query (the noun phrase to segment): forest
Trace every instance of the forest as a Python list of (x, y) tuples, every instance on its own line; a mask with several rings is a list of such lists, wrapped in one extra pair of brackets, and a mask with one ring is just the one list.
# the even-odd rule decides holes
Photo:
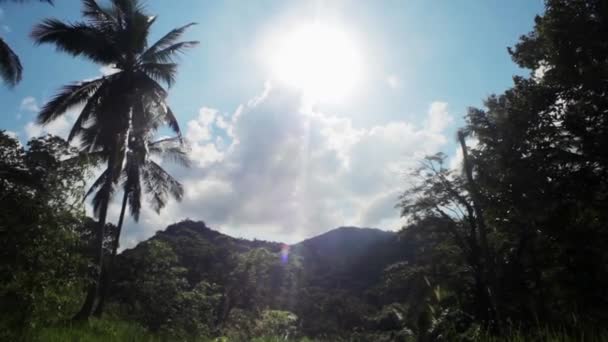
[[(183, 218), (130, 248), (119, 248), (127, 216), (136, 221), (146, 206), (156, 212), (185, 197), (185, 187), (166, 165), (190, 166), (189, 147), (176, 116), (167, 101), (180, 64), (200, 42), (186, 39), (194, 23), (182, 22), (155, 41), (149, 40), (155, 2), (134, 0), (84, 0), (72, 3), (81, 7), (81, 17), (69, 22), (48, 18), (31, 29), (30, 39), (37, 45), (50, 45), (60, 53), (100, 66), (113, 65), (114, 73), (58, 86), (56, 93), (38, 109), (37, 123), (48, 126), (75, 108), (79, 111), (67, 137), (44, 135), (26, 141), (0, 129), (0, 341), (396, 341), (608, 341), (608, 42), (608, 2), (601, 0), (544, 0), (544, 12), (535, 18), (532, 32), (525, 32), (505, 53), (528, 74), (514, 77), (508, 90), (485, 98), (482, 107), (469, 107), (454, 140), (462, 160), (457, 168), (450, 167), (446, 150), (420, 159), (417, 168), (404, 170), (410, 185), (393, 205), (407, 223), (398, 232), (344, 226), (294, 244), (232, 237), (201, 221)], [(26, 68), (11, 47), (0, 37), (0, 74), (7, 92), (18, 85)], [(31, 6), (52, 6), (61, 0), (5, 1), (25, 11)], [(117, 218), (108, 208), (114, 200), (121, 206)]]

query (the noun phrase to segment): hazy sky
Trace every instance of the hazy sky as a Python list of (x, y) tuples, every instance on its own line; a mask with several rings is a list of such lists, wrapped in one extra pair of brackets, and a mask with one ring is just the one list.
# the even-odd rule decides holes
[[(165, 164), (185, 184), (186, 194), (182, 204), (170, 203), (160, 215), (145, 209), (138, 224), (128, 220), (122, 245), (129, 246), (171, 223), (186, 218), (204, 220), (210, 226), (231, 235), (294, 242), (345, 224), (395, 230), (400, 227), (399, 214), (394, 207), (398, 195), (407, 185), (407, 172), (423, 155), (443, 151), (452, 156), (455, 151), (454, 137), (468, 106), (480, 106), (484, 97), (510, 87), (513, 74), (528, 73), (515, 67), (505, 49), (531, 29), (534, 16), (542, 10), (542, 0), (382, 1), (257, 1), (147, 0), (148, 12), (159, 15), (151, 33), (154, 40), (172, 28), (191, 22), (198, 22), (183, 38), (202, 43), (182, 58), (177, 84), (170, 91), (170, 102), (192, 147), (195, 166), (188, 170)], [(54, 51), (51, 46), (35, 47), (27, 35), (34, 24), (48, 16), (74, 21), (81, 17), (79, 0), (56, 0), (55, 7), (36, 3), (21, 5), (3, 3), (0, 13), (0, 33), (19, 54), (25, 69), (23, 81), (15, 89), (0, 88), (1, 103), (0, 128), (14, 132), (23, 140), (48, 132), (64, 136), (70, 126), (74, 112), (44, 128), (33, 123), (37, 110), (61, 85), (101, 75), (110, 69)], [(289, 40), (287, 61), (289, 70), (303, 77), (322, 69), (327, 78), (316, 82), (326, 96), (304, 101), (301, 89), (277, 76), (277, 50), (285, 49), (275, 42)], [(317, 23), (349, 41), (348, 49), (324, 37), (308, 44), (292, 33)], [(117, 221), (119, 205), (113, 205), (110, 220)], [(347, 86), (351, 90), (339, 98), (331, 97)], [(356, 67), (348, 63), (351, 56), (357, 60)], [(299, 66), (313, 59), (316, 64)], [(346, 84), (339, 80), (354, 78)]]

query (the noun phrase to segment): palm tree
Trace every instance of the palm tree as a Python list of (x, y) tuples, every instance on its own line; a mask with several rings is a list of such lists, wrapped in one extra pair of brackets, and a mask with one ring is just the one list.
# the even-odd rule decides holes
[[(9, 87), (13, 87), (21, 81), (23, 68), (18, 56), (4, 40), (5, 39), (0, 38), (0, 76)], [(21, 3), (27, 0), (0, 0), (0, 3), (7, 2), (16, 2)], [(53, 4), (52, 0), (37, 0), (39, 1), (48, 3), (52, 5)]]
[[(94, 213), (99, 219), (99, 227), (96, 236), (96, 253), (94, 262), (97, 268), (92, 271), (92, 280), (84, 304), (74, 319), (86, 319), (90, 316), (99, 287), (100, 272), (103, 260), (103, 238), (108, 206), (114, 190), (114, 185), (119, 179), (131, 136), (131, 128), (136, 105), (150, 102), (161, 112), (163, 120), (181, 137), (179, 126), (173, 113), (166, 103), (167, 94), (161, 83), (171, 86), (175, 80), (177, 65), (174, 60), (178, 54), (198, 43), (194, 41), (177, 42), (181, 36), (192, 23), (171, 31), (155, 43), (148, 47), (147, 38), (155, 17), (147, 15), (138, 0), (111, 0), (109, 6), (101, 6), (94, 0), (83, 0), (82, 14), (86, 22), (65, 23), (55, 19), (47, 19), (35, 27), (31, 35), (37, 44), (53, 44), (60, 50), (75, 56), (81, 56), (101, 65), (110, 65), (119, 70), (114, 74), (65, 86), (44, 106), (38, 116), (38, 121), (42, 124), (50, 123), (71, 108), (84, 105), (68, 137), (69, 142), (78, 137), (83, 140), (83, 151), (94, 152), (106, 164), (103, 181), (93, 201)], [(95, 130), (86, 129), (94, 124)]]
[[(128, 144), (128, 150), (121, 178), (123, 182), (123, 196), (121, 210), (117, 226), (116, 234), (113, 238), (112, 253), (106, 269), (102, 271), (105, 275), (102, 282), (99, 301), (94, 313), (97, 317), (102, 315), (109, 285), (109, 280), (117, 251), (127, 205), (133, 218), (137, 222), (139, 218), (141, 208), (142, 190), (147, 194), (154, 210), (158, 213), (166, 205), (169, 195), (180, 202), (184, 194), (182, 185), (150, 157), (156, 157), (176, 162), (187, 168), (191, 164), (184, 148), (182, 139), (178, 136), (153, 141), (154, 135), (163, 122), (162, 114), (153, 106), (135, 106), (133, 113), (132, 129)], [(90, 188), (86, 196), (90, 195), (94, 192), (100, 193), (100, 188), (105, 182), (106, 173), (103, 173)], [(95, 131), (94, 126), (86, 129)], [(148, 108), (144, 111), (138, 109), (146, 107)]]

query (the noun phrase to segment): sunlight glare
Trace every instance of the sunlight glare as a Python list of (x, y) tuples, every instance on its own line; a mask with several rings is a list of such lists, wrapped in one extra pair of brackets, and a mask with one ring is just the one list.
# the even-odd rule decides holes
[(360, 53), (353, 41), (345, 31), (337, 28), (317, 24), (302, 26), (292, 31), (283, 34), (272, 44), (269, 63), (274, 78), (298, 89), (303, 92), (306, 97), (315, 101), (331, 101), (342, 100), (351, 93), (359, 80), (361, 69)]

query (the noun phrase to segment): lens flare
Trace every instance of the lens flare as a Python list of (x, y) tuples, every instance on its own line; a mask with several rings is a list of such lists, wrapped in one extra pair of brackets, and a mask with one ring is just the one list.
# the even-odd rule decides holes
[(281, 248), (280, 257), (281, 257), (281, 261), (283, 264), (287, 264), (288, 260), (289, 252), (289, 245), (283, 244)]

